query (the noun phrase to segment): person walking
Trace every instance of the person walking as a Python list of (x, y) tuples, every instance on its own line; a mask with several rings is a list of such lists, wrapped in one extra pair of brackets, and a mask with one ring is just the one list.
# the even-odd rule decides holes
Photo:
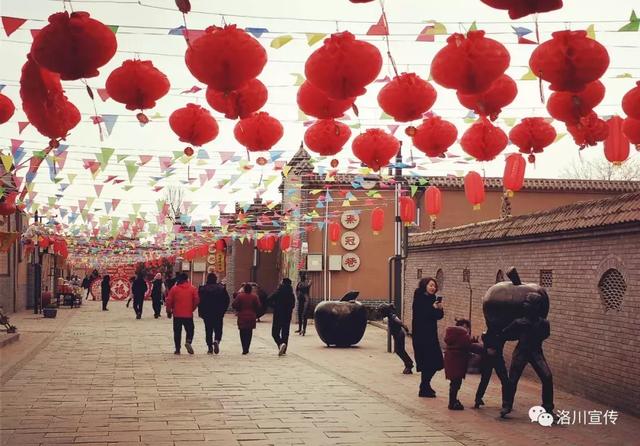
[(142, 273), (139, 273), (135, 279), (132, 284), (133, 304), (133, 308), (136, 314), (136, 319), (141, 319), (144, 299), (144, 297), (148, 289), (148, 287)]
[(412, 340), (416, 363), (416, 370), (422, 373), (418, 397), (435, 397), (436, 393), (431, 386), (431, 380), (437, 371), (443, 369), (443, 356), (438, 338), (437, 321), (443, 318), (444, 314), (441, 297), (437, 297), (438, 285), (436, 280), (430, 277), (421, 279), (418, 286), (414, 292), (413, 303), (412, 330), (413, 336)]
[(101, 284), (101, 288), (102, 310), (104, 311), (108, 311), (107, 305), (110, 297), (111, 288), (110, 287), (110, 277), (109, 275), (105, 275), (102, 280)]
[(402, 373), (405, 374), (412, 374), (412, 371), (414, 364), (411, 358), (406, 351), (405, 346), (405, 339), (409, 332), (408, 328), (397, 315), (395, 307), (393, 304), (382, 304), (378, 310), (382, 318), (387, 317), (389, 330), (394, 342), (394, 351), (399, 358), (403, 361), (405, 367)]
[(279, 353), (279, 357), (286, 354), (289, 335), (292, 313), (295, 306), (295, 298), (292, 286), (292, 281), (288, 278), (283, 278), (281, 283), (277, 290), (267, 299), (267, 305), (274, 307), (272, 327), (272, 336), (278, 347)]
[(86, 295), (85, 300), (88, 300), (90, 292), (90, 289), (91, 281), (89, 277), (89, 275), (85, 275), (85, 277), (82, 282), (81, 287), (84, 289), (86, 289)]
[(162, 275), (159, 273), (157, 273), (154, 278), (152, 285), (151, 295), (152, 299), (152, 304), (154, 312), (154, 318), (159, 318), (161, 314), (162, 303), (162, 299), (164, 292), (164, 284), (162, 280)]
[(199, 300), (197, 290), (188, 281), (188, 277), (186, 273), (179, 273), (176, 278), (176, 283), (169, 292), (166, 299), (166, 311), (169, 318), (173, 317), (173, 326), (175, 350), (174, 354), (179, 355), (181, 347), (182, 326), (186, 332), (185, 347), (189, 354), (194, 354), (192, 343), (194, 336), (194, 332), (193, 313), (198, 306)]
[(300, 280), (296, 286), (297, 305), (298, 329), (294, 332), (304, 336), (306, 331), (309, 301), (310, 297), (310, 289), (313, 282), (308, 281), (305, 273), (301, 272), (299, 276)]
[(257, 295), (252, 293), (252, 286), (246, 282), (241, 291), (236, 296), (233, 301), (232, 306), (237, 311), (237, 323), (242, 346), (242, 354), (248, 354), (251, 342), (253, 329), (256, 329), (256, 316), (261, 307), (259, 299)]
[(217, 283), (217, 276), (213, 273), (209, 273), (207, 277), (207, 283), (199, 288), (199, 295), (200, 303), (198, 308), (199, 312), (199, 316), (203, 319), (205, 327), (205, 337), (209, 354), (213, 353), (218, 354), (222, 336), (224, 315), (229, 306), (230, 298), (228, 293), (225, 287)]

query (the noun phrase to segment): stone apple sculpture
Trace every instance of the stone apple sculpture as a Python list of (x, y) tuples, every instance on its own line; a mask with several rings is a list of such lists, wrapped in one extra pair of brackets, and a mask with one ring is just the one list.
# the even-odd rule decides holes
[(314, 313), (314, 326), (321, 340), (328, 346), (334, 345), (338, 347), (348, 347), (357, 344), (362, 338), (365, 332), (367, 324), (367, 312), (365, 306), (355, 300), (360, 292), (357, 291), (350, 291), (339, 301), (327, 301), (319, 303), (316, 307)]

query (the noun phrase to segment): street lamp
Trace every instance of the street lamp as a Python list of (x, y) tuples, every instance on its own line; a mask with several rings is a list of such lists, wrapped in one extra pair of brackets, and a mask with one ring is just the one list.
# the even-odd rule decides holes
[[(36, 235), (35, 243), (32, 260), (33, 269), (34, 299), (34, 314), (38, 314), (41, 307), (41, 266), (39, 262), (39, 257), (40, 253), (38, 241)], [(39, 218), (38, 213), (36, 209), (34, 216), (34, 225), (38, 225)]]

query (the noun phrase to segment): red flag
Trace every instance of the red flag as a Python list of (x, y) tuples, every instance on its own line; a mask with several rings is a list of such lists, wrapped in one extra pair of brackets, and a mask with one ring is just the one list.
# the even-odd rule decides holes
[(18, 122), (19, 134), (21, 134), (24, 129), (29, 125), (29, 122), (27, 121), (25, 122)]
[(376, 24), (372, 25), (367, 32), (367, 35), (376, 35), (380, 36), (389, 35), (389, 32), (385, 23), (384, 22), (384, 16), (381, 16), (379, 20)]
[(110, 96), (107, 91), (106, 88), (98, 88), (97, 91), (99, 96), (103, 102), (104, 102), (111, 97)]
[(518, 43), (521, 44), (537, 44), (537, 42), (531, 40), (521, 36), (518, 36)]
[(2, 16), (2, 22), (5, 32), (8, 37), (25, 23), (26, 19)]

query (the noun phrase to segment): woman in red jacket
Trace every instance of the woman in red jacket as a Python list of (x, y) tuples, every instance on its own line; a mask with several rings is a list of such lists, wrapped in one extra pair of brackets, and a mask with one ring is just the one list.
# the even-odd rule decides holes
[(186, 273), (179, 273), (176, 279), (176, 285), (171, 288), (166, 300), (166, 309), (168, 317), (173, 316), (173, 323), (175, 350), (174, 354), (180, 354), (182, 327), (184, 325), (186, 332), (186, 339), (185, 346), (189, 354), (193, 354), (194, 351), (191, 345), (194, 335), (193, 311), (198, 307), (199, 301), (199, 297), (196, 288), (191, 285), (188, 281), (188, 277)]
[(243, 355), (248, 353), (252, 337), (252, 332), (256, 325), (256, 316), (261, 307), (261, 306), (258, 296), (252, 293), (251, 294), (252, 288), (250, 284), (245, 284), (243, 287), (241, 292), (237, 294), (231, 306), (237, 311), (237, 322), (243, 351)]

